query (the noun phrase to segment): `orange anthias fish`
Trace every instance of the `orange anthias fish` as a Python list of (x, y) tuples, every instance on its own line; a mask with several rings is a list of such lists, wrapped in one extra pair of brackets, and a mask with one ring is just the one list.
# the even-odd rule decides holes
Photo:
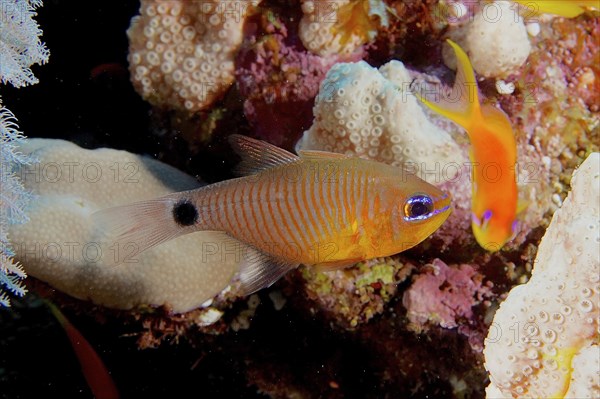
[(536, 14), (547, 13), (569, 18), (573, 18), (585, 12), (585, 8), (597, 9), (600, 8), (600, 0), (573, 0), (569, 1), (553, 0), (513, 0), (516, 2), (524, 6), (528, 12)]
[(473, 178), (472, 199), (472, 228), (476, 239), (480, 246), (492, 252), (499, 250), (515, 234), (518, 196), (516, 181), (516, 144), (514, 134), (508, 117), (499, 109), (489, 105), (480, 105), (477, 86), (473, 69), (467, 55), (456, 43), (448, 40), (457, 57), (457, 74), (451, 94), (437, 102), (431, 102), (421, 96), (417, 95), (429, 108), (450, 119), (465, 129), (471, 144), (470, 158), (472, 163)]
[(141, 251), (181, 235), (201, 230), (221, 231), (235, 244), (239, 245), (244, 257), (241, 263), (240, 278), (243, 293), (248, 294), (270, 285), (286, 273), (301, 264), (317, 266), (323, 270), (336, 270), (370, 258), (395, 254), (414, 246), (432, 234), (449, 216), (451, 199), (445, 193), (414, 175), (396, 167), (364, 159), (320, 151), (303, 151), (297, 156), (265, 142), (234, 134), (229, 141), (242, 158), (238, 171), (242, 177), (213, 184), (194, 190), (172, 194), (156, 199), (96, 212), (95, 218), (106, 229), (118, 235), (117, 242), (136, 244)]

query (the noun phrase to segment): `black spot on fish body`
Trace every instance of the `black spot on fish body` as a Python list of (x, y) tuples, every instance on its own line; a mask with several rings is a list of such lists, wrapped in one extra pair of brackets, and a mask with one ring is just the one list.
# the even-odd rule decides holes
[(187, 200), (183, 200), (173, 206), (173, 215), (175, 222), (179, 225), (184, 227), (194, 225), (198, 220), (199, 215), (197, 209), (194, 204), (193, 204)]

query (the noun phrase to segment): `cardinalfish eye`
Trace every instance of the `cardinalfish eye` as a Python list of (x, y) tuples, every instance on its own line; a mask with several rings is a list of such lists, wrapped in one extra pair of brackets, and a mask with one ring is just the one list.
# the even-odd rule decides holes
[(415, 221), (427, 219), (430, 216), (434, 209), (433, 201), (431, 197), (425, 194), (417, 194), (412, 196), (405, 202), (404, 207), (404, 219), (408, 221)]

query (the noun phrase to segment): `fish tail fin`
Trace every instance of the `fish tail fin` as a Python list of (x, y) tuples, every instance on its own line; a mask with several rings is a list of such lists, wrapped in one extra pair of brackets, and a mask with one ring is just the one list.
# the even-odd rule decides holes
[(486, 103), (480, 109), (481, 114), (486, 123), (493, 131), (497, 133), (497, 137), (506, 145), (506, 148), (514, 149), (516, 145), (514, 133), (510, 119), (501, 109)]
[(480, 110), (478, 90), (474, 72), (468, 57), (462, 48), (448, 38), (447, 42), (453, 49), (457, 58), (457, 73), (453, 87), (450, 92), (443, 96), (439, 92), (433, 93), (432, 101), (420, 94), (416, 94), (419, 99), (427, 106), (434, 111), (458, 124), (468, 131), (473, 123), (474, 118), (480, 115)]
[(586, 11), (583, 7), (598, 8), (598, 0), (561, 1), (551, 0), (540, 0), (534, 1), (516, 0), (523, 8), (523, 12), (524, 17), (529, 17), (532, 15), (539, 15), (543, 13), (552, 14), (568, 18), (574, 18)]
[[(194, 204), (179, 193), (158, 198), (105, 209), (95, 212), (92, 216), (93, 225), (97, 227), (102, 240), (119, 249), (114, 253), (122, 253), (126, 258), (115, 256), (109, 263), (115, 266), (121, 263), (134, 261), (135, 256), (148, 249), (182, 235), (199, 230), (196, 224), (198, 213)], [(182, 204), (189, 204), (190, 208), (185, 223), (178, 219), (177, 211)]]

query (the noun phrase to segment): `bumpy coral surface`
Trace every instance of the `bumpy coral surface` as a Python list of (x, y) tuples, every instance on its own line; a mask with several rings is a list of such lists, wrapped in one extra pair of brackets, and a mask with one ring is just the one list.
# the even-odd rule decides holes
[(360, 46), (370, 41), (376, 36), (378, 27), (388, 26), (388, 17), (385, 3), (380, 0), (357, 1), (347, 0), (322, 1), (302, 0), (302, 6), (303, 16), (300, 22), (299, 34), (305, 47), (313, 53), (324, 56), (336, 54), (348, 55), (358, 50)]
[(450, 135), (430, 122), (417, 100), (409, 89), (412, 79), (402, 63), (398, 61), (392, 61), (377, 70), (363, 61), (354, 64), (344, 63), (336, 64), (328, 73), (321, 86), (314, 109), (315, 119), (310, 129), (305, 132), (301, 141), (297, 144), (297, 149), (314, 149), (356, 155), (395, 165), (412, 167), (417, 171), (440, 169), (440, 173), (422, 173), (421, 177), (432, 183), (436, 183), (456, 177), (457, 168), (448, 168), (447, 173), (441, 173), (442, 167), (459, 165), (466, 160), (466, 155), (452, 139)]
[[(484, 352), (491, 382), (495, 387), (490, 392), (501, 390), (505, 397), (515, 398), (544, 397), (569, 397), (568, 392), (587, 392), (583, 397), (597, 397), (600, 393), (598, 389), (598, 374), (592, 373), (592, 378), (587, 378), (585, 370), (576, 370), (575, 356), (598, 342), (600, 333), (600, 153), (594, 153), (582, 164), (573, 177), (571, 191), (562, 206), (554, 215), (551, 223), (539, 247), (531, 279), (527, 284), (514, 287), (496, 313), (487, 338)], [(575, 380), (576, 375), (583, 377)]]
[(234, 80), (234, 58), (243, 40), (242, 30), (247, 16), (260, 1), (249, 1), (231, 2), (215, 0), (203, 1), (179, 1), (141, 0), (140, 15), (133, 18), (128, 33), (130, 48), (129, 59), (132, 81), (137, 91), (153, 105), (190, 111), (197, 111), (207, 107), (224, 94)]
[(227, 287), (240, 261), (234, 256), (226, 256), (222, 241), (209, 232), (201, 232), (181, 237), (137, 255), (134, 248), (126, 243), (112, 241), (98, 232), (98, 226), (93, 224), (92, 213), (104, 208), (157, 197), (171, 192), (197, 188), (198, 184), (195, 179), (160, 162), (121, 151), (107, 149), (85, 150), (67, 141), (44, 139), (31, 140), (20, 148), (21, 152), (35, 155), (41, 162), (17, 171), (25, 187), (39, 196), (30, 212), (31, 221), (24, 225), (11, 226), (10, 232), (15, 248), (16, 258), (23, 262), (29, 274), (74, 297), (113, 308), (124, 309), (147, 305), (165, 306), (175, 312), (184, 312), (200, 306)]
[[(526, 60), (531, 50), (528, 34), (523, 19), (519, 14), (515, 5), (507, 1), (496, 1), (491, 3), (487, 3), (463, 26), (449, 33), (449, 37), (455, 41), (469, 54), (474, 70), (482, 76), (502, 78), (517, 72)], [(446, 64), (455, 68), (456, 63), (451, 49), (445, 46), (444, 57)]]

